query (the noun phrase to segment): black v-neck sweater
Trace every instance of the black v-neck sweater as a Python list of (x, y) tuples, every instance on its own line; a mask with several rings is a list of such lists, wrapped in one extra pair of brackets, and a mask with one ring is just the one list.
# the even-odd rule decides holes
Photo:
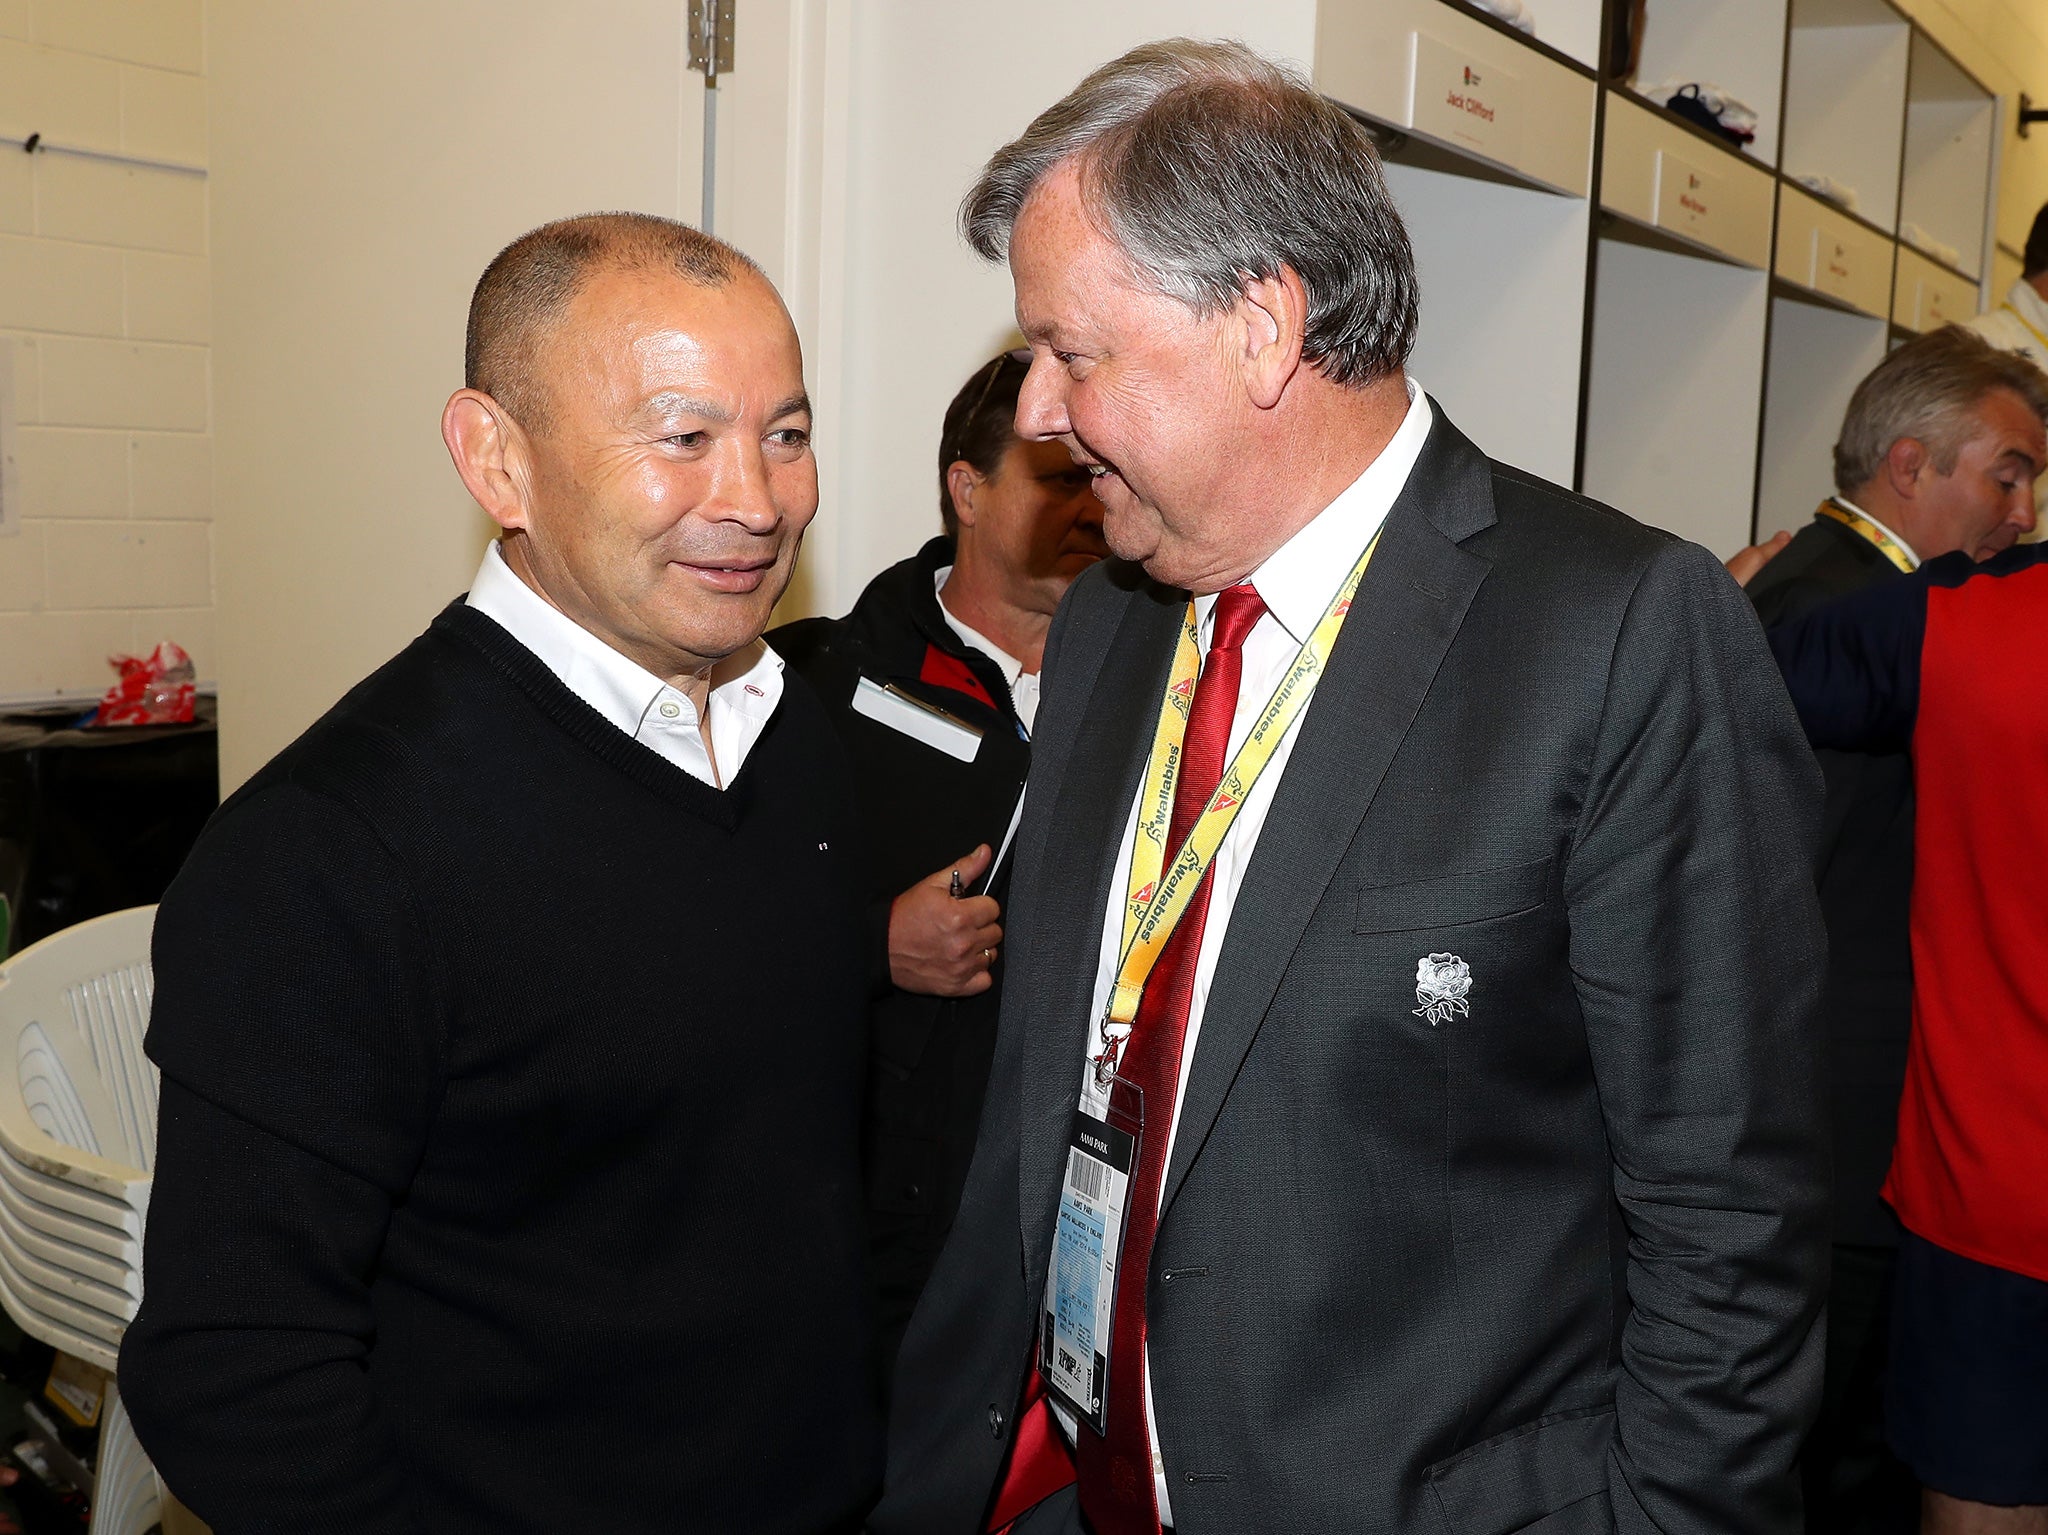
[(458, 603), (238, 792), (212, 821), (158, 914), (150, 1053), (163, 1069), (162, 1130), (146, 1250), (146, 1300), (123, 1349), (121, 1388), (144, 1443), (171, 1488), (222, 1535), (244, 1532), (816, 1532), (856, 1526), (880, 1478), (880, 1427), (872, 1392), (857, 1165), (869, 960), (856, 881), (848, 771), (819, 703), (796, 678), (727, 791), (700, 784), (602, 719), (494, 621)]

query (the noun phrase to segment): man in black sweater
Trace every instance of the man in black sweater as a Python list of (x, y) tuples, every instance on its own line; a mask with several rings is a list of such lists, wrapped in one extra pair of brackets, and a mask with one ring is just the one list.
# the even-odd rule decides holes
[(163, 1070), (162, 1127), (147, 1251), (148, 1295), (123, 1349), (120, 1389), (165, 1482), (218, 1533), (819, 1532), (857, 1528), (880, 1469), (856, 1163), (869, 960), (845, 757), (818, 702), (758, 639), (819, 497), (797, 338), (773, 289), (745, 257), (692, 229), (642, 215), (601, 215), (548, 226), (516, 241), (487, 269), (471, 307), (466, 383), (445, 410), (443, 432), (466, 486), (503, 529), (470, 593), (240, 790), (212, 822), (158, 915), (152, 1053)]
[(1029, 355), (1005, 352), (974, 370), (946, 411), (939, 443), (938, 484), (943, 534), (873, 579), (845, 618), (808, 619), (770, 633), (770, 643), (822, 698), (854, 761), (856, 786), (868, 826), (866, 888), (878, 929), (886, 922), (892, 987), (875, 1005), (865, 1134), (868, 1220), (885, 1382), (909, 1317), (954, 1220), (979, 1127), (999, 1008), (1000, 903), (1007, 898), (1007, 866), (996, 866), (1028, 772), (1042, 657), (1053, 615), (1072, 580), (1107, 552), (1089, 476), (1058, 444), (1022, 442), (1012, 425)]

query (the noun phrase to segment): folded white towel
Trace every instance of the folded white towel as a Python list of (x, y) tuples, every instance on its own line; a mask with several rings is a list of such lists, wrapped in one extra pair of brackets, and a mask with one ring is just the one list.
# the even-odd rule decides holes
[(1794, 173), (1793, 180), (1824, 200), (1851, 212), (1856, 212), (1858, 205), (1858, 196), (1854, 188), (1822, 173)]
[(1534, 13), (1524, 0), (1470, 0), (1473, 4), (1522, 31), (1533, 36), (1536, 30)]
[(1724, 126), (1754, 135), (1760, 125), (1760, 118), (1756, 111), (1738, 99), (1721, 92), (1716, 92), (1722, 102), (1717, 114)]
[(1961, 253), (1959, 248), (1942, 241), (1916, 223), (1909, 221), (1901, 225), (1900, 234), (1909, 243), (1924, 253), (1937, 259), (1952, 267), (1961, 268)]

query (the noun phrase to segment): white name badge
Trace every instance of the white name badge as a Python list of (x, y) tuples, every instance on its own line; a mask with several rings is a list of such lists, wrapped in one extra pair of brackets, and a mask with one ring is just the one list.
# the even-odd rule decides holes
[(1049, 1268), (1040, 1341), (1040, 1372), (1049, 1390), (1078, 1418), (1100, 1434), (1105, 1431), (1109, 1365), (1118, 1270), (1128, 1197), (1138, 1141), (1136, 1129), (1123, 1130), (1084, 1108), (1076, 1113), (1065, 1170)]
[(859, 678), (852, 702), (853, 711), (963, 762), (972, 763), (978, 754), (983, 734), (982, 730), (942, 710), (895, 689), (877, 683), (864, 676)]

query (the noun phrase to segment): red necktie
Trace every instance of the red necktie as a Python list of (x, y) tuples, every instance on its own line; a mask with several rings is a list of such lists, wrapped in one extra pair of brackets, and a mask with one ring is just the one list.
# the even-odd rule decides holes
[[(1167, 1138), (1173, 1120), (1186, 1030), (1211, 889), (1206, 876), (1166, 944), (1147, 983), (1119, 1073), (1143, 1090), (1143, 1140), (1128, 1200), (1111, 1341), (1105, 1434), (1099, 1438), (1084, 1425), (1075, 1448), (1081, 1506), (1095, 1535), (1160, 1535), (1145, 1401), (1146, 1296), (1163, 1179)], [(1169, 859), (1178, 851), (1222, 777), (1242, 674), (1241, 644), (1267, 609), (1252, 587), (1242, 584), (1218, 594), (1210, 645), (1196, 689), (1186, 730), (1167, 845)]]
[(1042, 1377), (1036, 1365), (1036, 1345), (1017, 1413), (1015, 1432), (986, 1529), (994, 1535), (1006, 1535), (1013, 1523), (1026, 1512), (1075, 1480), (1072, 1455), (1058, 1428), (1054, 1427)]

